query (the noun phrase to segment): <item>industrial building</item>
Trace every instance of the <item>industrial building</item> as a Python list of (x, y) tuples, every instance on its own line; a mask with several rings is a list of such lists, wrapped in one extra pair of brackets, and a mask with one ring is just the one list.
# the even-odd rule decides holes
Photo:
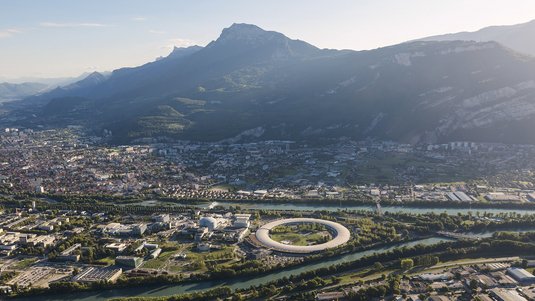
[(153, 217), (153, 221), (155, 222), (168, 223), (170, 222), (170, 215), (168, 214), (161, 214)]
[(59, 256), (57, 256), (56, 260), (61, 261), (66, 261), (77, 262), (80, 260), (80, 256), (76, 251), (81, 248), (81, 244), (78, 243), (61, 252)]
[(145, 248), (149, 250), (154, 250), (159, 248), (159, 245), (155, 243), (148, 243), (146, 242), (142, 244), (143, 248)]
[(465, 193), (460, 191), (456, 191), (458, 192), (454, 192), (455, 196), (462, 202), (471, 202), (472, 200), (472, 198)]
[(144, 234), (147, 229), (147, 224), (135, 224), (125, 225), (118, 223), (110, 223), (106, 225), (101, 227), (100, 227), (103, 234), (106, 234), (116, 236), (140, 236)]
[(524, 269), (511, 267), (507, 269), (507, 274), (520, 283), (526, 285), (535, 283), (535, 276), (529, 272)]
[(117, 254), (118, 253), (122, 253), (127, 247), (128, 246), (124, 243), (110, 243), (105, 246), (106, 249), (109, 249), (113, 251)]
[(73, 281), (78, 282), (98, 282), (102, 281), (109, 282), (114, 282), (121, 276), (122, 272), (121, 268), (108, 267), (104, 268), (92, 267), (88, 267), (81, 272), (77, 275), (73, 277)]
[(239, 228), (249, 228), (250, 226), (250, 220), (251, 214), (236, 214), (234, 215), (235, 219), (233, 225), (234, 227)]
[(136, 268), (140, 266), (143, 262), (143, 259), (139, 257), (129, 256), (118, 256), (117, 258), (116, 256), (115, 263), (117, 265), (122, 265), (128, 267)]
[(219, 222), (216, 218), (212, 217), (202, 217), (199, 221), (199, 226), (208, 228), (208, 230), (212, 231), (218, 227), (219, 223)]
[(149, 258), (151, 259), (155, 259), (156, 258), (161, 254), (162, 250), (161, 248), (157, 248), (155, 249), (149, 254)]
[(485, 194), (485, 199), (492, 202), (520, 202), (521, 198), (517, 195), (507, 194), (499, 192), (494, 192), (486, 195)]
[(472, 202), (473, 200), (472, 198), (465, 193), (460, 191), (455, 191), (457, 192), (450, 192), (446, 193), (446, 197), (451, 201), (460, 202)]
[(494, 300), (501, 301), (525, 301), (526, 299), (520, 296), (516, 290), (499, 288), (494, 288), (489, 291), (489, 293), (493, 298)]

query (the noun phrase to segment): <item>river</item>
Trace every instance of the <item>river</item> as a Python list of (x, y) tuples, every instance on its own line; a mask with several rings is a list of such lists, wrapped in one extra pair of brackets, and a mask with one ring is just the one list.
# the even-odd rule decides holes
[[(377, 252), (385, 252), (395, 247), (377, 248), (366, 251), (342, 255), (316, 263), (311, 263), (255, 277), (242, 278), (226, 281), (201, 281), (194, 283), (175, 285), (153, 286), (125, 288), (101, 291), (45, 296), (40, 296), (25, 298), (20, 298), (16, 300), (47, 301), (65, 301), (69, 300), (98, 301), (116, 297), (141, 296), (164, 296), (192, 292), (226, 285), (233, 289), (246, 288), (255, 285), (263, 284), (270, 281), (316, 269), (332, 265), (356, 260), (364, 256)], [(376, 207), (363, 205), (345, 206), (332, 206), (312, 204), (297, 204), (265, 203), (214, 202), (197, 205), (200, 209), (216, 206), (238, 206), (248, 209), (289, 211), (287, 210), (308, 211), (317, 210), (334, 211), (346, 209), (351, 210), (360, 210), (373, 211)], [(433, 212), (438, 214), (445, 213), (452, 215), (471, 212), (473, 214), (486, 212), (495, 214), (512, 212), (520, 214), (535, 214), (535, 210), (511, 209), (480, 209), (458, 208), (420, 208), (396, 206), (383, 206), (381, 211), (386, 212), (418, 213), (423, 214)], [(400, 244), (394, 247), (411, 246), (419, 244), (429, 245), (449, 240), (441, 238), (430, 238), (412, 242)], [(159, 201), (144, 201), (136, 205), (153, 206), (159, 204)], [(481, 237), (489, 237), (494, 232), (478, 233)]]
[[(287, 210), (306, 211), (322, 210), (326, 211), (349, 210), (360, 210), (373, 211), (377, 209), (373, 206), (359, 205), (340, 206), (332, 205), (304, 204), (291, 204), (262, 202), (256, 203), (222, 202), (214, 202), (212, 203), (205, 203), (198, 205), (201, 208), (207, 208), (211, 205), (227, 207), (232, 206), (239, 206), (245, 209), (274, 210), (289, 211)], [(485, 209), (477, 208), (426, 208), (414, 207), (392, 206), (382, 206), (381, 209), (384, 212), (388, 212), (395, 213), (399, 212), (404, 213), (422, 214), (434, 212), (438, 214), (442, 213), (446, 213), (449, 215), (457, 215), (459, 212), (465, 214), (469, 212), (475, 215), (478, 212), (482, 214), (486, 212), (495, 214), (512, 212), (520, 214), (535, 214), (535, 210), (523, 209), (499, 209), (489, 208)], [(148, 200), (147, 203), (143, 202), (138, 204), (146, 205), (155, 204)]]
[(253, 276), (245, 278), (241, 277), (231, 280), (225, 281), (221, 280), (217, 281), (200, 281), (195, 283), (172, 285), (124, 288), (100, 291), (96, 291), (64, 294), (58, 295), (38, 296), (23, 298), (18, 298), (14, 300), (42, 301), (65, 301), (69, 300), (92, 301), (98, 301), (105, 300), (116, 297), (141, 296), (154, 297), (172, 295), (191, 292), (213, 288), (218, 286), (225, 285), (233, 289), (247, 288), (254, 285), (264, 284), (268, 282), (292, 275), (297, 275), (301, 273), (336, 264), (353, 261), (374, 253), (380, 253), (388, 251), (397, 247), (412, 246), (419, 244), (430, 245), (451, 240), (437, 237), (402, 243), (388, 247), (374, 248), (366, 251), (358, 252), (337, 256), (318, 262), (314, 262), (287, 269), (258, 276)]

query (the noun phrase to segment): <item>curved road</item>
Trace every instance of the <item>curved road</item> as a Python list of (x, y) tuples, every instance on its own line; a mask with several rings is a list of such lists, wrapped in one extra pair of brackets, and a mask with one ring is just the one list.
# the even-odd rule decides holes
[[(266, 247), (279, 251), (291, 253), (308, 253), (325, 250), (326, 249), (333, 248), (346, 243), (350, 238), (350, 233), (348, 229), (339, 223), (325, 220), (310, 218), (293, 218), (289, 219), (282, 219), (268, 223), (260, 227), (256, 232), (256, 238)], [(321, 224), (329, 228), (335, 233), (335, 237), (331, 240), (325, 243), (316, 245), (306, 246), (287, 245), (275, 241), (270, 237), (269, 233), (271, 229), (277, 226), (289, 224), (299, 224), (301, 223), (314, 223)]]

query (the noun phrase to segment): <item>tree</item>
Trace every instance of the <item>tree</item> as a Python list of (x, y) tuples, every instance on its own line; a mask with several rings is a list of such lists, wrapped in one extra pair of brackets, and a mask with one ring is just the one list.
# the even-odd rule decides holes
[(436, 256), (433, 256), (428, 254), (417, 257), (415, 260), (415, 264), (419, 266), (430, 266), (438, 264), (439, 260), (440, 259)]
[(373, 266), (374, 271), (380, 271), (385, 267), (381, 264), (383, 263), (377, 262), (375, 262)]
[(379, 286), (377, 289), (378, 294), (380, 297), (384, 297), (386, 295), (387, 291), (387, 289), (383, 286)]
[(340, 277), (332, 276), (331, 279), (332, 284), (338, 284), (340, 283), (342, 279)]
[(414, 266), (414, 261), (412, 259), (408, 258), (406, 259), (402, 259), (400, 263), (401, 269), (405, 271), (406, 271), (410, 269)]

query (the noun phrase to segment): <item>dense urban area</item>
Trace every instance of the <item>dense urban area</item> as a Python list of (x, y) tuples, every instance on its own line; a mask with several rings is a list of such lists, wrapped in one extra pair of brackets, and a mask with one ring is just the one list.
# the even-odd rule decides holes
[(454, 142), (446, 144), (415, 146), (390, 142), (338, 140), (321, 145), (309, 145), (288, 141), (270, 141), (251, 143), (198, 143), (188, 142), (162, 143), (149, 138), (146, 144), (126, 146), (105, 146), (106, 136), (100, 137), (84, 135), (79, 128), (74, 127), (69, 129), (45, 130), (39, 131), (8, 128), (0, 136), (0, 181), (3, 191), (9, 194), (16, 193), (49, 195), (102, 195), (120, 197), (155, 197), (179, 200), (350, 200), (431, 201), (447, 201), (471, 203), (484, 202), (504, 202), (525, 203), (534, 200), (534, 164), (529, 158), (535, 157), (535, 145), (512, 145), (466, 142)]

